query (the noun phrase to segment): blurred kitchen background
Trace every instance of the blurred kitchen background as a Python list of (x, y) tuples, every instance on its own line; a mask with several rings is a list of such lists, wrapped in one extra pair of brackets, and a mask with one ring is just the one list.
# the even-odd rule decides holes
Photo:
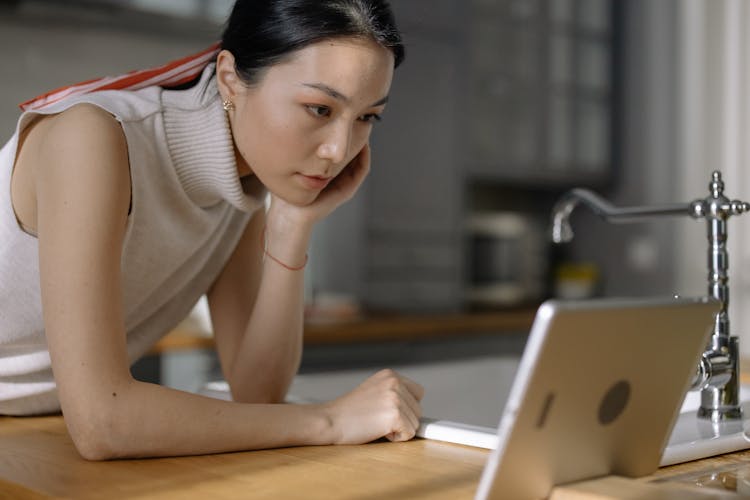
[[(711, 170), (722, 170), (729, 198), (750, 198), (750, 3), (738, 0), (392, 0), (407, 49), (407, 60), (397, 71), (386, 115), (373, 134), (373, 171), (359, 195), (317, 228), (310, 253), (308, 296), (311, 318), (386, 314), (419, 315), (531, 309), (548, 297), (693, 295), (706, 294), (706, 223), (673, 216), (637, 224), (609, 225), (580, 208), (573, 215), (574, 241), (554, 248), (549, 242), (549, 213), (556, 198), (574, 186), (590, 187), (620, 206), (685, 202), (707, 195)], [(0, 56), (3, 62), (0, 103), (0, 136), (3, 142), (14, 132), (18, 103), (52, 88), (94, 77), (159, 64), (204, 48), (218, 38), (232, 0), (0, 0)], [(489, 336), (474, 344), (455, 339), (368, 346), (357, 352), (330, 345), (319, 357), (318, 372), (342, 357), (354, 363), (448, 359), (464, 354), (494, 352), (517, 360), (526, 332)], [(750, 353), (750, 292), (750, 215), (732, 218), (729, 227), (732, 334), (740, 336), (743, 355)], [(319, 355), (313, 349), (306, 354), (307, 362)]]

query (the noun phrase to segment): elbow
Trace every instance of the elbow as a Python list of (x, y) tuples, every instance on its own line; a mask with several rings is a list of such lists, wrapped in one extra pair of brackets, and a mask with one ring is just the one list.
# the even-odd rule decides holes
[(105, 445), (101, 441), (93, 440), (74, 440), (75, 447), (83, 459), (90, 461), (105, 461), (117, 458), (115, 454)]
[(70, 436), (79, 454), (85, 459), (91, 461), (105, 461), (127, 456), (127, 451), (117, 444), (124, 442), (123, 438), (126, 433), (122, 430), (122, 425), (112, 413), (105, 410), (95, 413), (86, 413), (73, 418), (65, 418)]
[(95, 461), (103, 461), (115, 459), (117, 455), (107, 441), (107, 440), (93, 433), (84, 436), (80, 435), (72, 436), (74, 444), (78, 452), (84, 460)]

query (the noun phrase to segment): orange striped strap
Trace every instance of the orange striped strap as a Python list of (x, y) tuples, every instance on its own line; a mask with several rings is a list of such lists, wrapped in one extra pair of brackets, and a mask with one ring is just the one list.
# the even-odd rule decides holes
[(201, 73), (208, 63), (213, 61), (220, 50), (220, 44), (218, 42), (200, 52), (153, 68), (132, 71), (118, 76), (107, 76), (56, 89), (22, 103), (18, 106), (24, 111), (37, 110), (60, 101), (66, 98), (104, 90), (136, 90), (150, 86), (157, 85), (164, 87), (174, 87), (189, 82)]

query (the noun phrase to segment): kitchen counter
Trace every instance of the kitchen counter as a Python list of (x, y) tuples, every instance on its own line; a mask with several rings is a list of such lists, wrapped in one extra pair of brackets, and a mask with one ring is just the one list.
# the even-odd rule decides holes
[[(483, 449), (419, 439), (404, 443), (377, 442), (359, 446), (302, 447), (188, 457), (100, 462), (87, 462), (75, 450), (61, 416), (26, 418), (0, 417), (0, 499), (81, 498), (143, 499), (238, 498), (372, 499), (389, 498), (472, 499), (489, 452)], [(740, 498), (729, 493), (750, 483), (750, 454), (749, 450), (663, 468), (648, 477), (633, 479), (611, 477), (579, 483), (555, 490), (552, 499), (591, 498), (622, 497), (627, 493), (632, 498), (677, 498), (681, 499), (695, 498)], [(513, 311), (414, 317), (394, 316), (326, 322), (307, 322), (306, 344), (431, 338), (477, 332), (515, 333), (529, 331), (535, 309)], [(155, 350), (211, 348), (214, 342), (208, 337), (183, 329), (171, 333)], [(743, 373), (743, 383), (750, 383), (750, 377)], [(591, 491), (606, 496), (590, 497)]]
[[(304, 330), (304, 341), (307, 346), (314, 345), (390, 341), (405, 341), (481, 333), (513, 334), (530, 330), (536, 311), (536, 307), (483, 312), (443, 314), (403, 315), (368, 315), (354, 318), (332, 319), (306, 319)], [(186, 322), (181, 325), (157, 343), (150, 352), (154, 354), (181, 349), (212, 349), (214, 345), (211, 335)]]
[[(92, 499), (96, 498), (183, 499), (199, 498), (348, 499), (419, 498), (458, 500), (472, 498), (489, 452), (482, 449), (418, 439), (403, 443), (378, 442), (357, 446), (304, 447), (188, 457), (100, 462), (87, 462), (79, 456), (68, 435), (61, 416), (19, 418), (0, 417), (0, 498), (27, 499), (58, 498)], [(690, 491), (697, 492), (695, 498), (736, 498), (726, 488), (736, 488), (750, 473), (750, 451), (663, 468), (647, 478), (629, 479), (611, 477), (555, 489), (552, 499), (581, 498), (582, 492), (614, 493), (616, 498), (628, 493), (642, 499), (647, 492), (657, 498), (691, 499)], [(694, 487), (698, 483), (710, 486), (706, 488)]]

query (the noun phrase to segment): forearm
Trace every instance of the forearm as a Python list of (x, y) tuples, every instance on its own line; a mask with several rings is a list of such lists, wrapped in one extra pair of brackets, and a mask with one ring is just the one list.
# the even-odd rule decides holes
[(290, 405), (242, 404), (214, 399), (141, 382), (133, 381), (105, 406), (98, 406), (96, 418), (82, 424), (80, 414), (75, 425), (69, 424), (76, 445), (85, 458), (96, 460), (120, 458), (190, 455), (304, 445), (330, 444), (334, 441), (331, 419), (321, 405)]
[[(281, 402), (298, 369), (301, 357), (304, 320), (304, 270), (290, 270), (272, 258), (268, 257), (264, 259), (258, 293), (241, 342), (229, 375), (229, 380), (233, 395), (237, 401), (256, 402)], [(310, 233), (308, 226), (293, 223), (281, 217), (269, 214), (265, 238), (269, 253), (278, 260), (291, 266), (297, 266), (305, 262)]]
[(229, 380), (233, 396), (237, 401), (250, 401), (281, 402), (299, 366), (302, 350), (303, 326), (303, 284), (290, 283), (298, 279), (286, 277), (282, 280), (276, 279), (275, 275), (290, 273), (284, 269), (276, 269), (274, 263), (266, 262), (264, 266), (264, 277), (259, 294), (229, 376)]

